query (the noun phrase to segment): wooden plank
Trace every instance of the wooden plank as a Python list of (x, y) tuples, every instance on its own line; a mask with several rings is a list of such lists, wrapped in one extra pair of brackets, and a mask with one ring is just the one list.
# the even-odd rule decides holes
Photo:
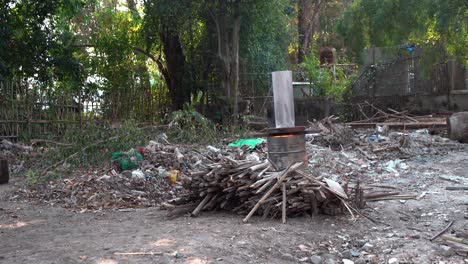
[(287, 206), (286, 208), (287, 202), (287, 198), (286, 193), (287, 195), (286, 186), (286, 185), (283, 181), (282, 186), (282, 219), (282, 223), (285, 224), (286, 222), (286, 214)]
[(351, 126), (352, 128), (369, 127), (375, 127), (378, 125), (386, 125), (392, 128), (404, 128), (411, 129), (424, 128), (443, 127), (447, 127), (447, 123), (446, 120), (439, 120), (441, 121), (421, 122), (400, 122), (378, 123), (355, 123), (357, 122), (350, 123), (346, 123), (347, 126)]

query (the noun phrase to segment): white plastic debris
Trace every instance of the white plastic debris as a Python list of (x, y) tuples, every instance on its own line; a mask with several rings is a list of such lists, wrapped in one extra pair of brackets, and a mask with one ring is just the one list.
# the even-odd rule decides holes
[(98, 180), (108, 180), (112, 177), (108, 175), (104, 175), (100, 177), (99, 176)]
[(215, 152), (220, 152), (220, 149), (214, 147), (210, 145), (209, 144), (206, 148), (210, 151)]
[(145, 177), (143, 171), (142, 171), (138, 169), (139, 170), (136, 170), (132, 171), (132, 178), (137, 179), (145, 179)]
[(258, 154), (256, 153), (251, 153), (246, 156), (246, 160), (253, 161), (260, 161), (260, 158)]
[(341, 185), (337, 182), (330, 179), (325, 178), (324, 180), (325, 180), (327, 184), (334, 193), (342, 197), (343, 198), (347, 199), (348, 197)]

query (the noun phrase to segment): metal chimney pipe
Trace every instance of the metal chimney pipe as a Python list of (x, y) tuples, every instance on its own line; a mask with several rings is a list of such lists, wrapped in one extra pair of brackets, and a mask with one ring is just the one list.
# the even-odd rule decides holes
[(295, 119), (294, 102), (292, 82), (292, 71), (277, 71), (272, 73), (272, 81), (274, 102), (275, 120), (275, 127), (280, 128), (295, 127)]

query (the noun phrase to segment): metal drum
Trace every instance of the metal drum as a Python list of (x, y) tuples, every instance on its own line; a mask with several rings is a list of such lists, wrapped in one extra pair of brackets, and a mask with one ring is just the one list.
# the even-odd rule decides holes
[(0, 160), (0, 184), (5, 184), (9, 182), (9, 174), (8, 161), (6, 160)]
[(268, 156), (271, 162), (279, 169), (285, 169), (290, 165), (294, 163), (302, 161), (303, 163), (303, 167), (307, 169), (308, 159), (306, 150), (305, 139), (305, 127), (293, 127), (289, 128), (277, 128), (268, 130), (269, 135), (267, 139), (268, 152)]

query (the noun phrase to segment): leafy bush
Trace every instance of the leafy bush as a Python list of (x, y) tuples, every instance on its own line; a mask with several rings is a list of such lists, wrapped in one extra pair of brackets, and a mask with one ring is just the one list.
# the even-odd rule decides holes
[(333, 68), (323, 67), (321, 68), (319, 58), (312, 53), (305, 58), (304, 67), (306, 71), (306, 78), (310, 83), (312, 87), (314, 96), (331, 96), (338, 100), (343, 100), (346, 96), (355, 78), (355, 74), (350, 75), (346, 75), (343, 70), (339, 67), (334, 67), (335, 72), (333, 75)]
[(197, 142), (201, 142), (205, 143), (215, 141), (217, 138), (217, 132), (213, 123), (197, 111), (196, 112), (196, 107), (200, 102), (203, 94), (200, 92), (195, 96), (191, 96), (190, 102), (185, 104), (182, 110), (172, 112), (169, 116), (169, 120), (170, 136), (173, 140), (192, 143)]
[(138, 127), (134, 120), (129, 120), (124, 122), (121, 128), (111, 128), (107, 125), (100, 125), (93, 123), (88, 124), (86, 128), (82, 130), (69, 130), (64, 134), (63, 141), (67, 142), (70, 146), (61, 147), (52, 149), (45, 155), (50, 165), (65, 159), (71, 155), (77, 153), (74, 157), (66, 162), (71, 166), (78, 167), (91, 167), (100, 165), (110, 160), (112, 153), (119, 151), (124, 151), (141, 146), (146, 145), (149, 139), (151, 139), (151, 134)]

